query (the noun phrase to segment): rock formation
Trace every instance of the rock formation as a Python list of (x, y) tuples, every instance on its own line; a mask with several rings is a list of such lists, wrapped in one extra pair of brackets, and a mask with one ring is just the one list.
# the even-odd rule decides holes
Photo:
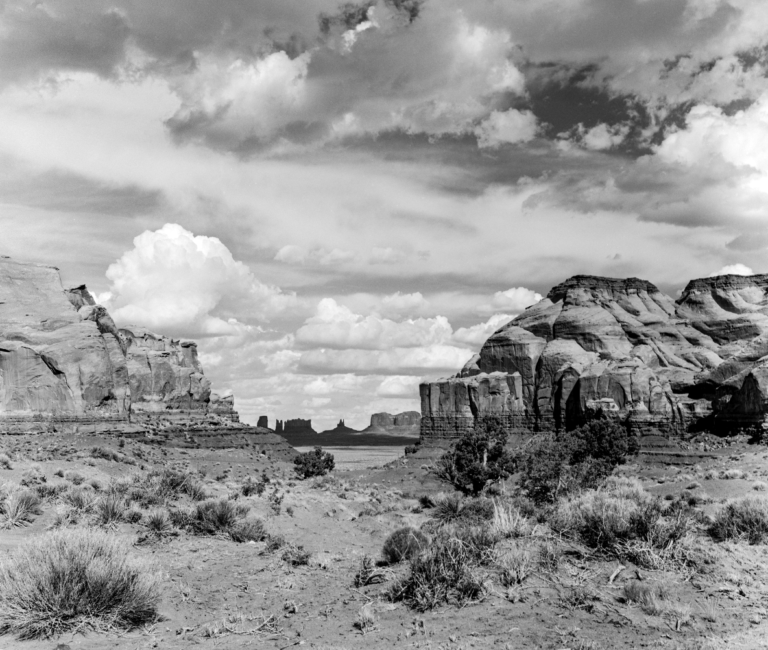
[(201, 428), (237, 426), (238, 418), (232, 397), (214, 394), (197, 357), (195, 342), (174, 340), (139, 327), (117, 328), (106, 309), (96, 304), (84, 285), (64, 291), (56, 267), (19, 263), (3, 256), (0, 260), (0, 432), (73, 431), (138, 431), (171, 426), (175, 423)]
[(258, 419), (257, 426), (261, 428), (268, 429), (268, 416), (264, 415), (260, 415)]
[(768, 275), (742, 277), (731, 275), (691, 280), (676, 303), (647, 280), (576, 276), (553, 288), (547, 297), (496, 331), (455, 377), (421, 385), (422, 437), (455, 437), (473, 426), (478, 417), (501, 416), (511, 428), (537, 430), (576, 426), (588, 409), (601, 408), (628, 422), (634, 428), (683, 432), (692, 428), (730, 428), (764, 423), (768, 408)]
[(415, 437), (419, 435), (420, 428), (421, 414), (417, 411), (408, 411), (394, 415), (387, 413), (376, 413), (371, 416), (370, 425), (360, 433), (367, 434), (389, 435), (396, 436)]

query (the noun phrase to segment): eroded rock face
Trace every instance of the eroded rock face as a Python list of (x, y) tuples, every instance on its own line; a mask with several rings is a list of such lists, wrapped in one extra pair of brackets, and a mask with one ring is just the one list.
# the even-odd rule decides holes
[(8, 258), (0, 258), (0, 431), (70, 430), (125, 430), (138, 422), (158, 422), (169, 417), (187, 421), (190, 413), (199, 416), (197, 423), (238, 422), (232, 398), (214, 395), (197, 358), (196, 343), (168, 339), (138, 327), (118, 329), (106, 309), (96, 304), (84, 285), (64, 291), (57, 268), (47, 266), (17, 263)]
[(576, 426), (588, 409), (600, 407), (640, 429), (653, 427), (677, 432), (696, 426), (727, 426), (764, 419), (768, 404), (768, 385), (763, 393), (765, 361), (761, 361), (768, 353), (768, 275), (747, 277), (723, 276), (691, 281), (676, 303), (646, 280), (576, 276), (551, 289), (547, 297), (495, 332), (455, 377), (421, 386), (422, 414), (422, 436), (456, 436), (472, 425), (477, 418), (492, 415), (502, 417), (512, 425), (535, 430)]

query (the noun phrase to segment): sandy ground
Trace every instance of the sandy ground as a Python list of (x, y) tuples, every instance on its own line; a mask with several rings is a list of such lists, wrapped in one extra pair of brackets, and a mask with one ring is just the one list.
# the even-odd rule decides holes
[[(402, 449), (334, 449), (338, 468), (332, 478), (297, 481), (290, 464), (241, 450), (170, 450), (129, 442), (119, 452), (142, 457), (137, 465), (91, 458), (87, 452), (93, 441), (15, 438), (3, 446), (13, 459), (13, 469), (0, 469), (0, 481), (18, 481), (35, 465), (51, 484), (65, 480), (55, 475), (58, 469), (74, 470), (99, 481), (177, 463), (206, 471), (205, 487), (212, 495), (225, 496), (237, 490), (243, 479), (269, 473), (271, 487), (263, 496), (238, 497), (263, 519), (268, 531), (312, 552), (308, 565), (293, 566), (262, 543), (236, 544), (227, 537), (199, 537), (183, 532), (134, 546), (133, 552), (152, 562), (163, 580), (162, 621), (130, 632), (70, 634), (57, 639), (20, 642), (9, 636), (0, 637), (0, 649), (52, 650), (59, 644), (90, 650), (109, 648), (313, 648), (322, 649), (379, 648), (605, 650), (623, 648), (663, 648), (687, 650), (730, 648), (768, 648), (768, 553), (766, 547), (737, 543), (718, 544), (703, 538), (714, 559), (703, 571), (688, 573), (640, 569), (627, 565), (611, 583), (619, 563), (609, 558), (590, 557), (563, 542), (563, 560), (555, 570), (536, 569), (514, 594), (500, 587), (489, 570), (485, 599), (460, 608), (450, 604), (422, 613), (386, 599), (388, 586), (408, 569), (406, 564), (387, 569), (385, 582), (355, 589), (352, 582), (364, 555), (379, 558), (383, 542), (392, 531), (405, 525), (420, 526), (431, 517), (418, 507), (417, 496), (447, 489), (427, 473), (428, 457), (401, 458)], [(703, 508), (713, 511), (728, 500), (745, 495), (765, 496), (761, 481), (768, 481), (768, 449), (744, 445), (714, 455), (692, 467), (642, 461), (621, 468), (623, 473), (640, 477), (646, 489), (661, 496), (678, 494), (692, 485), (710, 498)], [(638, 579), (667, 586), (672, 610), (655, 616), (620, 600), (625, 583)], [(0, 554), (5, 554), (51, 525), (55, 508), (49, 504), (30, 526), (0, 532)], [(142, 539), (142, 525), (120, 524), (114, 531), (135, 543)], [(363, 607), (372, 612), (374, 623), (362, 632), (356, 625)], [(284, 497), (277, 511), (268, 497), (274, 488)], [(588, 587), (589, 599), (574, 598)], [(101, 443), (118, 450), (113, 440)]]

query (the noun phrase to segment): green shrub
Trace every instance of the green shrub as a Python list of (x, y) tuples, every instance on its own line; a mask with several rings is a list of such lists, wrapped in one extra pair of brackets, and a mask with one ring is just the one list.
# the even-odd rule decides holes
[(388, 564), (395, 564), (405, 560), (410, 560), (421, 552), (428, 545), (428, 539), (423, 533), (416, 529), (411, 527), (403, 527), (393, 532), (386, 540), (383, 546), (382, 553), (384, 562)]
[(322, 476), (334, 470), (335, 464), (333, 455), (328, 452), (324, 452), (321, 447), (315, 447), (313, 451), (300, 454), (294, 459), (294, 469), (300, 478), (304, 479), (318, 476)]
[(133, 556), (127, 544), (108, 533), (92, 529), (65, 529), (48, 533), (19, 546), (11, 555), (0, 562), (0, 634), (16, 634), (19, 639), (45, 638), (76, 630), (105, 630), (117, 628), (128, 629), (156, 621), (160, 595), (160, 573), (144, 561)]
[(463, 493), (477, 495), (489, 485), (506, 478), (515, 470), (516, 460), (505, 448), (508, 435), (502, 422), (496, 418), (487, 418), (478, 422), (474, 428), (466, 433), (446, 452), (438, 460), (435, 466), (435, 472), (438, 477), (450, 483)]
[(734, 540), (745, 540), (752, 544), (762, 543), (768, 539), (768, 504), (761, 500), (746, 498), (739, 501), (727, 504), (715, 516), (714, 520), (709, 527), (708, 532), (716, 541)]
[(579, 489), (592, 489), (608, 476), (617, 465), (623, 464), (628, 456), (639, 452), (639, 444), (636, 438), (621, 424), (598, 411), (590, 416), (587, 422), (577, 429), (538, 436), (523, 453), (520, 462), (521, 477), (520, 484), (528, 497), (538, 503), (553, 502), (559, 497)]

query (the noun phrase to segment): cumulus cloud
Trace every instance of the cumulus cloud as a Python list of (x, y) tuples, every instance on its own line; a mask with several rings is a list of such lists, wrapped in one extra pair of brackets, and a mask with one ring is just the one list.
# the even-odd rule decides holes
[(494, 314), (487, 322), (467, 327), (457, 329), (453, 336), (453, 340), (460, 344), (470, 346), (477, 349), (497, 330), (511, 320), (513, 316), (506, 314)]
[(316, 347), (372, 349), (382, 350), (394, 347), (408, 348), (434, 345), (447, 340), (452, 335), (452, 329), (447, 319), (442, 317), (410, 319), (398, 322), (373, 314), (365, 316), (353, 313), (349, 308), (338, 303), (333, 298), (324, 298), (317, 306), (316, 314), (308, 319), (296, 332), (296, 342), (305, 347)]
[(744, 264), (736, 263), (738, 264), (727, 265), (723, 267), (718, 271), (711, 274), (709, 277), (713, 277), (723, 275), (735, 275), (748, 276), (754, 274), (753, 270)]
[(478, 145), (482, 148), (492, 148), (508, 143), (515, 143), (528, 142), (536, 136), (537, 122), (534, 114), (530, 111), (520, 111), (512, 109), (503, 112), (494, 111), (474, 129), (478, 140)]
[(324, 373), (332, 372), (353, 373), (364, 375), (406, 374), (423, 375), (427, 372), (434, 373), (456, 372), (472, 357), (473, 352), (467, 349), (449, 345), (436, 344), (421, 348), (393, 348), (386, 350), (356, 349), (314, 349), (303, 353), (299, 363), (299, 369), (305, 372)]
[(502, 312), (511, 313), (517, 315), (528, 307), (540, 301), (543, 297), (541, 294), (525, 287), (513, 287), (507, 290), (495, 292), (492, 297), (490, 303), (486, 304), (481, 307), (481, 311), (488, 312)]
[(178, 224), (167, 224), (157, 231), (144, 231), (133, 240), (134, 247), (109, 266), (106, 274), (110, 284), (109, 293), (99, 296), (119, 323), (134, 324), (191, 336), (223, 336), (241, 334), (255, 327), (238, 319), (243, 313), (263, 322), (294, 304), (295, 296), (259, 282), (246, 265), (234, 259), (227, 247), (216, 237), (196, 236)]

